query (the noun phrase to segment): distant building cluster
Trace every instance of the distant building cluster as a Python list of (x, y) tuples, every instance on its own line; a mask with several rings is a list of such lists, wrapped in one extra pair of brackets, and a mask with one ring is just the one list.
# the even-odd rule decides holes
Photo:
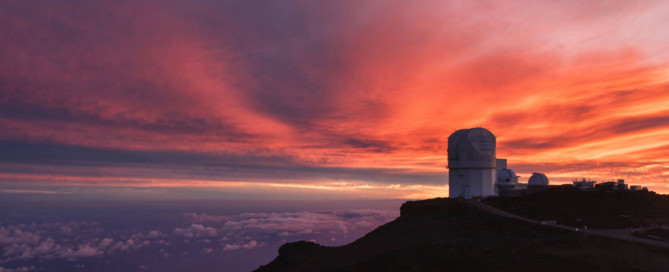
[[(504, 196), (508, 197), (521, 196), (538, 192), (546, 189), (550, 186), (548, 177), (542, 173), (533, 173), (526, 184), (519, 183), (517, 175), (512, 169), (508, 168), (506, 159), (496, 157), (496, 138), (488, 129), (478, 127), (476, 128), (458, 130), (449, 136), (448, 145), (449, 191), (449, 198), (462, 197), (466, 198), (492, 196)], [(628, 187), (624, 180), (613, 181), (598, 183), (594, 181), (584, 179), (574, 181), (573, 186), (582, 190), (595, 190), (608, 191), (627, 190), (636, 191), (649, 190), (645, 187), (634, 185)]]
[(616, 181), (609, 181), (598, 183), (594, 181), (583, 178), (582, 180), (573, 180), (573, 186), (581, 190), (587, 190), (610, 191), (622, 191), (626, 190), (635, 191), (648, 191), (648, 188), (640, 185), (633, 185), (629, 186), (626, 184), (624, 179), (619, 179)]

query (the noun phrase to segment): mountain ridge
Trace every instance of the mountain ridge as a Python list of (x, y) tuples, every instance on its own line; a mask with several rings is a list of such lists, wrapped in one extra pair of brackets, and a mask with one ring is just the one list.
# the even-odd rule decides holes
[(280, 247), (277, 258), (255, 270), (259, 272), (272, 271), (477, 271), (488, 269), (499, 271), (533, 270), (554, 271), (574, 270), (579, 271), (665, 271), (669, 269), (669, 250), (652, 247), (533, 224), (491, 214), (478, 208), (469, 201), (462, 199), (437, 198), (418, 201), (409, 201), (403, 204), (398, 218), (374, 230), (350, 244), (337, 247), (328, 247), (305, 241), (287, 243)]

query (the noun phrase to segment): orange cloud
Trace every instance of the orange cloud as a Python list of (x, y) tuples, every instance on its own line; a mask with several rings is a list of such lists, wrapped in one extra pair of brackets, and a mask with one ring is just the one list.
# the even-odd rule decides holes
[[(188, 180), (242, 181), (311, 186), (327, 179), (376, 184), (446, 186), (446, 141), (449, 134), (459, 128), (485, 126), (498, 136), (498, 153), (524, 174), (541, 170), (560, 183), (586, 175), (598, 179), (625, 178), (635, 183), (656, 185), (658, 191), (667, 192), (667, 170), (653, 165), (667, 164), (669, 136), (669, 54), (665, 53), (669, 36), (659, 32), (669, 14), (669, 5), (663, 1), (632, 3), (628, 1), (549, 2), (521, 1), (463, 3), (447, 2), (385, 2), (333, 1), (329, 3), (298, 1), (282, 4), (267, 2), (223, 3), (126, 2), (69, 6), (17, 5), (5, 2), (0, 22), (0, 60), (7, 65), (0, 68), (0, 142), (16, 152), (0, 156), (0, 162), (22, 165), (18, 171), (2, 166), (3, 180), (34, 174), (77, 177), (98, 177), (113, 185), (111, 168), (125, 178), (163, 179), (178, 185)], [(180, 175), (174, 179), (165, 178), (169, 174)], [(33, 150), (21, 153), (17, 147)]]

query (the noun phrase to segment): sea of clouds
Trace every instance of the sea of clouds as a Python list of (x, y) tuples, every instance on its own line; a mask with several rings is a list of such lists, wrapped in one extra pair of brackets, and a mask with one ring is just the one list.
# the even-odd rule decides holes
[(189, 268), (208, 269), (219, 271), (248, 271), (276, 257), (278, 246), (289, 241), (306, 240), (314, 241), (324, 245), (341, 245), (351, 242), (380, 225), (391, 221), (399, 215), (398, 209), (357, 209), (300, 211), (245, 212), (241, 211), (218, 213), (162, 209), (159, 213), (150, 209), (137, 209), (119, 219), (118, 211), (105, 218), (105, 207), (94, 211), (95, 216), (77, 215), (78, 219), (62, 220), (51, 211), (49, 216), (40, 217), (39, 212), (24, 216), (18, 212), (13, 212), (0, 221), (0, 272), (68, 270), (73, 271), (131, 271), (135, 270), (152, 271), (178, 271)]

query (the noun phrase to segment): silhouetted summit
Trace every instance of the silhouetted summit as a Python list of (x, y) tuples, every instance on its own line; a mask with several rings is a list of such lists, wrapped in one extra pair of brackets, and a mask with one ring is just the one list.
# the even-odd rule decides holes
[[(354, 242), (340, 247), (326, 247), (310, 242), (302, 241), (284, 244), (279, 250), (279, 256), (268, 264), (257, 268), (257, 272), (274, 271), (485, 271), (666, 271), (669, 267), (669, 250), (637, 244), (524, 222), (516, 219), (498, 216), (482, 210), (476, 200), (438, 198), (421, 201), (408, 201), (402, 205), (400, 217), (380, 227)], [(557, 197), (566, 197), (570, 193), (556, 192)], [(659, 196), (645, 195), (650, 198)]]
[(669, 226), (669, 195), (659, 195), (654, 192), (621, 190), (617, 191), (582, 191), (576, 188), (566, 186), (564, 187), (556, 187), (530, 195), (522, 197), (494, 197), (485, 199), (486, 203), (511, 213), (539, 220), (554, 220), (562, 224), (577, 227), (587, 226), (591, 228), (610, 229), (648, 227), (658, 225)]

